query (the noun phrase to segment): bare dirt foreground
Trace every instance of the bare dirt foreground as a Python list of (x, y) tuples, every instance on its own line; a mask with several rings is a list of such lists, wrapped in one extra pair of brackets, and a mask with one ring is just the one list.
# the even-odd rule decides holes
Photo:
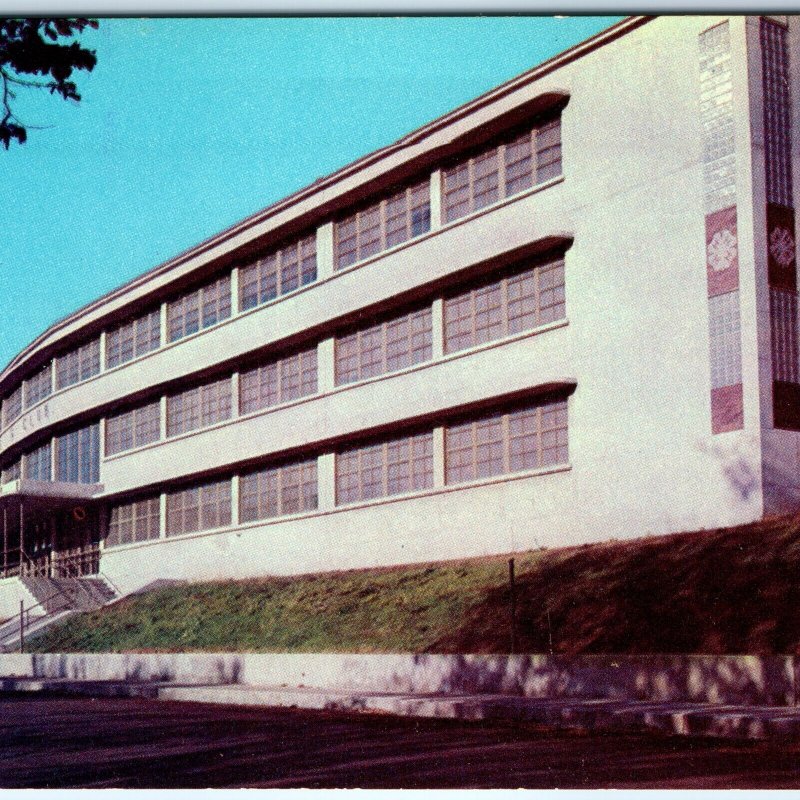
[(17, 695), (0, 698), (0, 787), (54, 787), (195, 788), (208, 787), (531, 788), (669, 787), (684, 788), (794, 788), (800, 786), (800, 743), (738, 742), (639, 735), (607, 735), (553, 732), (527, 725), (473, 723), (337, 713), (219, 706), (134, 699), (81, 699), (52, 696)]

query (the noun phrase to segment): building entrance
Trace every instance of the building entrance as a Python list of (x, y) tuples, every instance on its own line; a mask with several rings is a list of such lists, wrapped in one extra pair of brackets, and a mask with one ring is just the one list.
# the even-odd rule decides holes
[(0, 575), (8, 576), (64, 578), (92, 575), (99, 573), (99, 523), (97, 510), (78, 502), (55, 502), (50, 497), (48, 502), (20, 497), (2, 505), (0, 520), (2, 531), (2, 559)]

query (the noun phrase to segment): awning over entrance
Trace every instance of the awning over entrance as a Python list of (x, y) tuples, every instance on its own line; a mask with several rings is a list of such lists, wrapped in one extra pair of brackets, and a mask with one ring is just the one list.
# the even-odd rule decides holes
[(103, 491), (103, 484), (90, 484), (63, 482), (39, 481), (33, 480), (19, 479), (0, 486), (0, 507), (2, 507), (3, 501), (9, 498), (26, 498), (33, 502), (40, 501), (62, 501), (66, 503), (83, 500), (88, 501)]
[(97, 511), (91, 501), (103, 491), (103, 485), (37, 481), (19, 479), (0, 486), (0, 533), (2, 549), (0, 568), (2, 577), (17, 575), (45, 575), (49, 577), (78, 573), (96, 572), (96, 563), (99, 557), (99, 520)]

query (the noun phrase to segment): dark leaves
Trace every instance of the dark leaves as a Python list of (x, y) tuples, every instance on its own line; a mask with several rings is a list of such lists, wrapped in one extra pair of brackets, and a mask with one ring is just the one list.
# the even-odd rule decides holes
[(12, 140), (16, 139), (21, 144), (25, 142), (27, 138), (27, 134), (24, 128), (12, 122), (7, 121), (0, 124), (0, 143), (2, 143), (5, 149), (8, 149)]
[(63, 19), (49, 18), (29, 19), (0, 19), (0, 89), (2, 96), (0, 127), (0, 141), (7, 150), (13, 140), (23, 144), (27, 139), (24, 125), (14, 116), (10, 103), (14, 96), (10, 86), (47, 89), (52, 94), (57, 94), (66, 100), (80, 101), (76, 83), (71, 79), (74, 70), (92, 71), (96, 63), (95, 53), (81, 46), (75, 39), (87, 28), (98, 28), (97, 20), (83, 18)]

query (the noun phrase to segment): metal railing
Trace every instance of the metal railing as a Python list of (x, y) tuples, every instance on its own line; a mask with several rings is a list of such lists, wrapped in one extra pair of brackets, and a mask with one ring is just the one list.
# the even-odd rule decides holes
[[(62, 595), (66, 601), (68, 607), (61, 610), (71, 610), (72, 603), (72, 599), (63, 589), (56, 587), (56, 590), (45, 598), (34, 603), (27, 607), (24, 606), (24, 601), (20, 600), (20, 610), (17, 618), (8, 621), (2, 626), (0, 626), (0, 631), (4, 626), (9, 628), (8, 634), (18, 634), (19, 646), (19, 653), (24, 652), (25, 631), (31, 626), (31, 612), (35, 609), (41, 607), (45, 613), (38, 618), (43, 619), (51, 613), (55, 613), (48, 610), (48, 604), (54, 599)], [(2, 642), (0, 642), (0, 648), (4, 648)], [(11, 624), (16, 622), (16, 628)], [(81, 591), (86, 591), (82, 586)]]
[(88, 546), (78, 547), (60, 551), (54, 551), (52, 555), (51, 576), (56, 577), (81, 577), (99, 574), (100, 553), (99, 544), (94, 543)]
[(49, 551), (36, 555), (30, 555), (22, 547), (7, 551), (9, 555), (14, 554), (14, 563), (6, 564), (2, 572), (2, 577), (46, 577), (65, 578), (95, 575), (99, 573), (100, 551), (99, 543), (57, 551)]

